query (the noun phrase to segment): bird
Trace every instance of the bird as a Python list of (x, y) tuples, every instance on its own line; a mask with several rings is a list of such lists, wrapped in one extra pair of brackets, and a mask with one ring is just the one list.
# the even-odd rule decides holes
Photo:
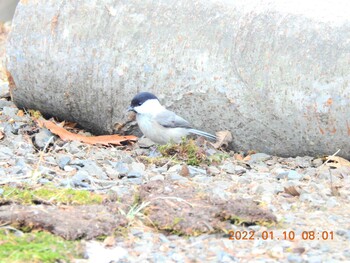
[(206, 132), (192, 128), (190, 123), (175, 113), (162, 106), (158, 98), (153, 94), (149, 92), (141, 92), (134, 96), (128, 109), (128, 111), (132, 111), (136, 113), (136, 120), (138, 125), (144, 136), (157, 144), (166, 144), (171, 142), (176, 143), (180, 143), (184, 137), (193, 134), (205, 137), (211, 140), (216, 140), (216, 136)]

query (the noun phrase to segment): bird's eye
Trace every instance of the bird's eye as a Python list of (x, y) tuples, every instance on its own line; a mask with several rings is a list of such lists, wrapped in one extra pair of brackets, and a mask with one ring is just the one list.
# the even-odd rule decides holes
[(138, 106), (141, 106), (143, 104), (140, 102), (139, 101)]

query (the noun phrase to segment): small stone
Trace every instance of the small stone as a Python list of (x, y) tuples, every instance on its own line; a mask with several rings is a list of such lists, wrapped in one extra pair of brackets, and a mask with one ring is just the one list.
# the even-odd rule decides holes
[(143, 163), (133, 162), (132, 164), (131, 162), (130, 169), (133, 172), (141, 173), (139, 174), (143, 175), (145, 171), (145, 165)]
[(277, 246), (273, 247), (270, 251), (271, 255), (270, 253), (271, 257), (278, 259), (281, 259), (283, 256), (283, 247), (279, 246)]
[(289, 254), (287, 257), (288, 262), (291, 263), (300, 263), (305, 261), (303, 259), (300, 255), (296, 254)]
[(343, 251), (343, 255), (347, 258), (350, 259), (350, 249), (347, 249)]
[(67, 155), (63, 155), (65, 156), (61, 156), (58, 160), (57, 162), (59, 167), (63, 170), (65, 166), (69, 164), (71, 160), (71, 158)]
[(329, 197), (326, 203), (327, 207), (331, 208), (335, 207), (339, 205), (339, 203), (335, 197), (333, 196), (334, 197)]
[(187, 181), (188, 179), (180, 175), (175, 173), (176, 174), (171, 174), (167, 177), (171, 180), (178, 181), (183, 180)]
[(1, 99), (0, 102), (0, 109), (3, 109), (5, 107), (9, 107), (14, 106), (13, 102)]
[(44, 149), (44, 148), (51, 139), (51, 143), (53, 142), (53, 138), (51, 138), (55, 136), (47, 129), (43, 128), (39, 131), (39, 132), (35, 134), (34, 139), (36, 145), (40, 150)]
[(271, 156), (267, 154), (263, 153), (257, 153), (250, 155), (250, 160), (248, 161), (249, 163), (258, 162), (260, 161), (263, 162), (271, 158)]
[(78, 159), (71, 162), (72, 167), (74, 165), (78, 166), (78, 168), (81, 167), (80, 170), (83, 170), (87, 172), (91, 175), (94, 176), (99, 179), (108, 179), (107, 175), (99, 165), (95, 162), (91, 160), (82, 160)]
[(128, 165), (124, 163), (119, 161), (119, 162), (116, 163), (115, 166), (114, 166), (117, 171), (121, 177), (125, 176), (129, 171)]
[(128, 177), (128, 182), (129, 182), (133, 184), (141, 185), (143, 183), (142, 178), (131, 178), (129, 179)]
[(127, 174), (127, 178), (141, 178), (142, 176), (143, 175), (139, 172), (135, 171), (132, 171)]
[(177, 164), (173, 166), (168, 169), (168, 173), (177, 173), (181, 171), (182, 166), (183, 165)]
[(209, 166), (208, 169), (208, 173), (211, 175), (216, 175), (220, 173), (220, 171), (217, 167), (213, 166)]
[(312, 159), (312, 164), (314, 167), (318, 167), (322, 165), (323, 163), (323, 159), (322, 158), (318, 158), (313, 160)]
[(68, 165), (65, 165), (63, 168), (63, 170), (67, 172), (71, 172), (77, 169), (73, 167)]
[(206, 175), (207, 173), (205, 169), (200, 168), (189, 165), (188, 167), (189, 175), (193, 177), (194, 176), (199, 174)]
[(279, 179), (283, 179), (287, 178), (289, 171), (284, 170), (286, 169), (281, 168), (277, 168), (272, 171), (275, 175), (276, 173), (276, 178)]
[(164, 176), (162, 175), (157, 175), (153, 176), (148, 180), (153, 181), (160, 180), (164, 180)]
[(289, 171), (287, 176), (288, 180), (299, 180), (303, 178), (303, 175), (300, 174), (294, 170), (291, 170)]
[(235, 174), (235, 169), (236, 165), (235, 165), (231, 162), (230, 162), (223, 164), (221, 167), (221, 169), (227, 173), (231, 174)]
[(17, 116), (18, 108), (10, 107), (4, 107), (2, 111), (2, 114), (7, 116), (11, 118), (15, 118)]
[(202, 183), (209, 183), (213, 181), (213, 178), (211, 177), (209, 177), (205, 175), (197, 174), (199, 175), (197, 175), (193, 177), (193, 181), (199, 182)]
[(221, 200), (225, 200), (225, 201), (229, 199), (230, 197), (228, 193), (221, 187), (216, 187), (212, 189), (211, 190), (211, 195), (213, 198), (217, 198)]
[(91, 182), (89, 173), (88, 172), (83, 170), (79, 170), (71, 179), (72, 185), (75, 187), (82, 187), (84, 188), (89, 187), (90, 182)]
[(154, 145), (155, 145), (155, 143), (149, 139), (145, 137), (143, 137), (138, 140), (138, 144), (140, 148), (149, 148)]
[(12, 151), (9, 147), (3, 146), (1, 146), (0, 149), (0, 159), (7, 159), (12, 157), (14, 153), (13, 154), (13, 149)]
[(307, 262), (310, 263), (320, 263), (324, 262), (323, 256), (321, 255), (316, 255), (308, 257)]
[[(81, 152), (83, 151), (78, 147), (81, 147), (82, 145), (82, 143), (78, 141), (72, 141), (68, 143), (67, 147), (67, 151), (72, 154), (73, 154), (77, 157), (80, 157), (76, 155), (80, 153)], [(85, 153), (84, 154), (85, 156)]]

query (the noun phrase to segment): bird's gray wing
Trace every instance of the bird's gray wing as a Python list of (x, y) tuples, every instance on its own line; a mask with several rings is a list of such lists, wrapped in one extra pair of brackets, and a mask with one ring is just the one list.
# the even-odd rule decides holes
[(173, 112), (168, 110), (165, 110), (155, 116), (155, 120), (161, 125), (164, 127), (169, 128), (191, 128), (191, 124), (181, 117), (177, 115)]

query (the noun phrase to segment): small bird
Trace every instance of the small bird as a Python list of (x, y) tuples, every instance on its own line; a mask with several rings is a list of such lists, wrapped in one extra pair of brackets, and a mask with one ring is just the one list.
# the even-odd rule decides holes
[(216, 140), (216, 136), (199, 130), (193, 129), (188, 121), (177, 115), (160, 104), (159, 99), (154, 94), (147, 92), (140, 92), (132, 100), (128, 111), (134, 111), (136, 114), (136, 120), (140, 129), (147, 138), (158, 144), (165, 144), (171, 142), (179, 143), (182, 139), (190, 134), (193, 134), (206, 137), (212, 140)]

